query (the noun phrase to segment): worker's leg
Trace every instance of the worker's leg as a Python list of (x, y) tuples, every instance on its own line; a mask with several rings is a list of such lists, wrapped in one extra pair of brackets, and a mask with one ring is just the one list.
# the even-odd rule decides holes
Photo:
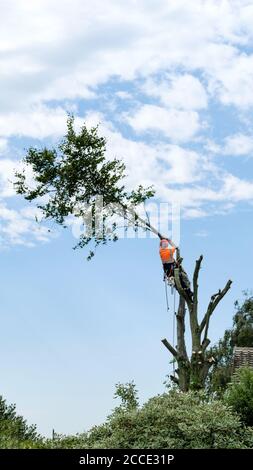
[(173, 277), (174, 279), (174, 271), (176, 263), (174, 262), (170, 264), (170, 272), (169, 277)]
[(168, 267), (167, 263), (163, 263), (163, 266), (164, 274), (167, 275), (167, 271)]
[(165, 263), (163, 264), (164, 270), (164, 271), (167, 277), (173, 277), (174, 275), (174, 263)]

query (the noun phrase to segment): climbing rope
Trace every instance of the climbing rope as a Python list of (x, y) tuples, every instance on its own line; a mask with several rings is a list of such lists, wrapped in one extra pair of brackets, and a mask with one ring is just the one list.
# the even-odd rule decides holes
[[(175, 325), (176, 309), (176, 291), (174, 288), (174, 296), (173, 313), (173, 348), (175, 348)], [(173, 375), (175, 379), (175, 360), (173, 360)]]
[[(176, 314), (176, 290), (172, 284), (171, 286), (171, 294), (172, 294), (174, 299), (173, 304), (173, 328), (172, 326), (173, 331), (173, 335), (172, 342), (173, 348), (175, 348), (175, 332), (176, 324), (175, 320)], [(164, 278), (165, 288), (166, 302), (167, 312), (169, 312), (170, 308), (169, 309), (168, 290), (168, 281), (166, 277)], [(175, 378), (175, 362), (173, 359), (173, 375)]]
[(165, 287), (166, 301), (167, 311), (169, 311), (169, 304), (168, 297), (167, 284), (167, 280), (165, 276), (164, 281)]

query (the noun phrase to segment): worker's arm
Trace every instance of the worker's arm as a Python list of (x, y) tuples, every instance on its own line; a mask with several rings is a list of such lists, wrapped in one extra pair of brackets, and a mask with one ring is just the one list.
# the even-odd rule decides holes
[(163, 237), (159, 235), (159, 238), (162, 240), (163, 239), (167, 240), (172, 247), (176, 249), (177, 247), (171, 239), (164, 237)]
[(174, 248), (178, 248), (177, 247), (172, 240), (168, 239), (169, 244)]

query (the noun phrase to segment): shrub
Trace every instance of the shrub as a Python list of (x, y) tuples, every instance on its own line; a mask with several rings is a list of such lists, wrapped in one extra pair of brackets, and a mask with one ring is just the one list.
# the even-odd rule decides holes
[(0, 448), (25, 448), (38, 447), (41, 442), (41, 439), (36, 430), (36, 426), (29, 426), (26, 421), (22, 416), (17, 415), (15, 405), (7, 405), (5, 400), (0, 396)]
[(218, 400), (208, 401), (204, 394), (193, 392), (184, 393), (174, 390), (152, 398), (139, 409), (136, 402), (134, 406), (129, 407), (124, 403), (115, 409), (104, 424), (92, 428), (89, 432), (78, 436), (68, 437), (60, 436), (54, 443), (48, 441), (47, 445), (53, 447), (99, 448), (109, 449), (114, 448), (144, 448), (151, 448), (155, 449), (164, 448), (176, 448), (180, 449), (203, 448), (253, 448), (253, 430), (242, 425), (239, 416), (235, 413), (225, 404)]
[(225, 403), (232, 407), (240, 416), (242, 420), (246, 425), (253, 426), (253, 369), (246, 367), (239, 369), (232, 378), (232, 382), (227, 391), (224, 398)]

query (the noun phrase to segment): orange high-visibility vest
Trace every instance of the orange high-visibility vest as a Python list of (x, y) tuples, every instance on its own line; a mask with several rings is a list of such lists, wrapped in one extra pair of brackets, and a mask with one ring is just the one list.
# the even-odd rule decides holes
[(173, 256), (175, 252), (176, 248), (167, 246), (168, 247), (162, 247), (165, 245), (162, 239), (161, 244), (161, 245), (159, 251), (161, 259), (163, 264), (168, 263), (172, 263), (174, 260)]

